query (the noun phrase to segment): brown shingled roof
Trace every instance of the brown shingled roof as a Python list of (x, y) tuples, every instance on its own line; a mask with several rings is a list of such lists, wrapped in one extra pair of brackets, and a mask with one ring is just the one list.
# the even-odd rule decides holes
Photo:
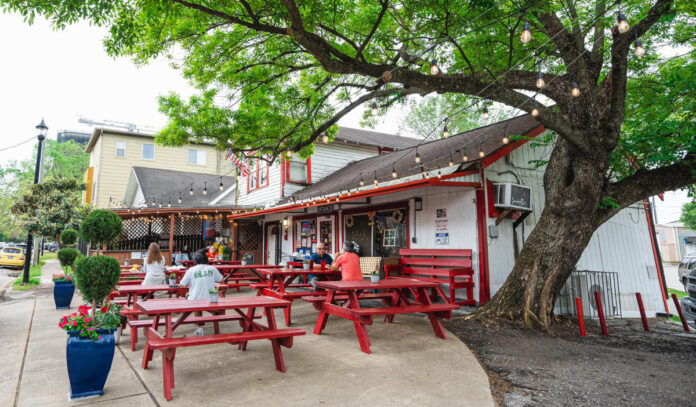
[[(421, 173), (419, 165), (415, 163), (416, 150), (426, 171), (448, 167), (451, 155), (454, 163), (462, 169), (469, 167), (480, 160), (479, 152), (484, 151), (486, 157), (491, 155), (504, 146), (502, 140), (504, 136), (524, 135), (541, 126), (540, 122), (528, 114), (520, 117), (503, 121), (455, 135), (445, 139), (440, 139), (422, 144), (416, 148), (400, 150), (354, 162), (313, 184), (299, 191), (293, 195), (295, 201), (345, 191), (359, 187), (362, 175), (366, 186), (372, 184), (375, 176), (381, 182), (392, 181), (392, 167), (400, 178)], [(462, 155), (468, 155), (467, 163), (462, 163)]]
[(336, 141), (341, 140), (360, 144), (397, 149), (401, 149), (410, 147), (415, 145), (421, 140), (416, 138), (397, 136), (392, 134), (377, 132), (370, 130), (366, 130), (339, 126), (339, 132), (335, 139)]

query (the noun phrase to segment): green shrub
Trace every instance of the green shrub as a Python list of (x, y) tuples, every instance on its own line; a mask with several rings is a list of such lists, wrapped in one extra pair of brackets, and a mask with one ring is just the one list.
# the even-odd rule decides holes
[(63, 245), (68, 246), (74, 245), (76, 242), (78, 237), (78, 233), (76, 230), (72, 229), (66, 229), (61, 232), (60, 236), (60, 240)]
[(75, 271), (75, 284), (82, 294), (84, 299), (92, 303), (92, 312), (96, 308), (96, 304), (101, 303), (107, 297), (108, 297), (118, 282), (120, 277), (120, 266), (118, 261), (114, 258), (103, 256), (87, 257), (78, 262)]
[(115, 213), (108, 210), (98, 209), (91, 212), (83, 221), (80, 228), (80, 234), (83, 239), (100, 248), (109, 243), (117, 239), (121, 234), (123, 230), (123, 223), (121, 218)]
[(59, 250), (57, 254), (58, 258), (62, 267), (70, 267), (74, 272), (74, 267), (75, 261), (80, 253), (79, 251), (73, 248), (64, 248)]
[(232, 250), (233, 249), (228, 246), (223, 246), (223, 260), (231, 260), (233, 252)]

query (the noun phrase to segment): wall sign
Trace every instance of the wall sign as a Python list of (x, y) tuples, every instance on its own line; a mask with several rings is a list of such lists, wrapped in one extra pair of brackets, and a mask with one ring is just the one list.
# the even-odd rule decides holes
[(317, 213), (327, 213), (332, 212), (334, 211), (334, 207), (332, 203), (331, 205), (329, 205), (321, 206), (317, 207)]
[(435, 245), (440, 246), (449, 246), (448, 220), (446, 219), (434, 220), (435, 226)]
[(446, 208), (441, 208), (443, 209), (436, 209), (436, 218), (446, 218), (447, 216), (446, 212)]

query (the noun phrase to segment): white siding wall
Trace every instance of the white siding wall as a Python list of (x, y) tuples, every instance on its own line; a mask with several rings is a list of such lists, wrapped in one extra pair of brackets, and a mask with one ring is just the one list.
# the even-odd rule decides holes
[[(281, 171), (281, 167), (279, 163), (274, 163), (269, 169), (268, 177), (269, 177), (268, 186), (253, 190), (247, 193), (247, 188), (248, 182), (247, 177), (239, 177), (239, 189), (240, 195), (238, 201), (239, 205), (255, 205), (264, 206), (269, 203), (277, 201), (280, 197)], [(255, 171), (255, 167), (250, 170)]]

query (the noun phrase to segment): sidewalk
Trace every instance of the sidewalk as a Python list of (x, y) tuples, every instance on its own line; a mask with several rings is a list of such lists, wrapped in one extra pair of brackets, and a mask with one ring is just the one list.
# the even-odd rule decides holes
[[(313, 307), (299, 300), (293, 304), (293, 326), (306, 330), (308, 335), (295, 338), (293, 348), (283, 350), (287, 373), (276, 371), (270, 342), (251, 342), (244, 353), (227, 344), (179, 349), (176, 356), (175, 367), (176, 385), (174, 399), (168, 403), (163, 397), (161, 357), (158, 351), (147, 371), (140, 367), (144, 339), (141, 333), (136, 352), (130, 351), (128, 333), (124, 332), (102, 397), (68, 402), (69, 387), (65, 362), (65, 334), (57, 328), (57, 320), (69, 310), (55, 310), (50, 290), (43, 289), (37, 298), (0, 303), (0, 338), (10, 351), (0, 354), (0, 406), (66, 405), (133, 406), (179, 406), (195, 404), (285, 406), (355, 406), (369, 404), (384, 406), (426, 406), (430, 405), (493, 406), (487, 375), (467, 347), (451, 333), (446, 341), (435, 337), (426, 318), (400, 316), (389, 326), (378, 320), (369, 328), (373, 354), (367, 355), (360, 351), (352, 323), (336, 318), (330, 318), (325, 333), (319, 336), (312, 333), (317, 314)], [(56, 261), (44, 266), (44, 275), (48, 277), (59, 269)], [(177, 331), (190, 335), (195, 327), (183, 326)], [(73, 313), (80, 301), (77, 294), (73, 300)], [(255, 295), (246, 289), (240, 295)], [(279, 311), (276, 320), (284, 321)]]

